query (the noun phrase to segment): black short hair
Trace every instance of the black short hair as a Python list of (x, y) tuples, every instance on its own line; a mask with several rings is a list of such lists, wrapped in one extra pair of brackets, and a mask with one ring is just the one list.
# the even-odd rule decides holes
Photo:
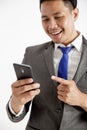
[[(71, 3), (72, 6), (74, 10), (77, 7), (77, 0), (63, 0), (64, 1), (64, 3)], [(42, 3), (46, 1), (52, 1), (52, 0), (40, 0), (40, 8)], [(54, 0), (53, 1), (54, 1)], [(56, 0), (55, 0), (56, 1)]]

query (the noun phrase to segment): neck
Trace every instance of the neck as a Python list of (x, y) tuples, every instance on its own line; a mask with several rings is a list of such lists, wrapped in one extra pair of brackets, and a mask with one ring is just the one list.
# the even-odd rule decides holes
[(80, 34), (80, 32), (78, 31), (76, 31), (72, 38), (72, 40), (71, 40), (67, 43), (64, 45), (66, 46), (72, 43)]

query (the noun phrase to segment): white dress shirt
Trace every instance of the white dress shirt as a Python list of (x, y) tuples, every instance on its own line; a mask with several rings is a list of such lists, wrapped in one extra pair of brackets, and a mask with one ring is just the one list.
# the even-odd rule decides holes
[[(82, 35), (80, 34), (72, 43), (67, 46), (71, 46), (71, 45), (75, 47), (73, 48), (72, 48), (68, 55), (69, 56), (68, 67), (68, 78), (69, 80), (73, 79), (74, 76), (78, 67), (80, 61), (82, 49)], [(62, 56), (63, 55), (62, 52), (58, 47), (59, 46), (66, 47), (62, 44), (59, 44), (55, 43), (54, 54), (54, 58), (53, 59), (54, 65), (55, 75), (58, 76), (57, 74), (58, 70), (59, 63)]]

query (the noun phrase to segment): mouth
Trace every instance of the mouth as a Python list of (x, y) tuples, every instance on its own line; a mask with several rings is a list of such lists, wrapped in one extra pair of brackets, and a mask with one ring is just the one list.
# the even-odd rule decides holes
[(62, 40), (64, 30), (62, 30), (64, 29), (60, 30), (56, 31), (58, 30), (52, 31), (49, 32), (49, 36), (51, 37), (54, 42), (61, 42), (61, 38)]
[(61, 34), (63, 31), (61, 30), (62, 31), (51, 32), (49, 33), (53, 36), (56, 36)]

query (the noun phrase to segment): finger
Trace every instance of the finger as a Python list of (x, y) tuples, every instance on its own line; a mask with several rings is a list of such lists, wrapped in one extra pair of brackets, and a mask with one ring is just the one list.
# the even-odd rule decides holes
[(35, 90), (39, 88), (40, 86), (40, 84), (38, 83), (32, 83), (34, 84), (27, 85), (20, 87), (21, 89), (21, 93), (23, 93), (29, 91)]
[(57, 91), (57, 94), (63, 96), (65, 93), (65, 91)]
[(67, 91), (68, 86), (63, 84), (60, 84), (57, 86), (57, 90), (60, 91)]
[(34, 83), (32, 84), (26, 85), (14, 88), (13, 91), (14, 95), (19, 95), (32, 90), (38, 89), (40, 86), (40, 84), (38, 83)]
[(64, 98), (63, 95), (58, 95), (58, 99), (64, 102)]
[(58, 87), (57, 89), (58, 91), (62, 91), (62, 92), (66, 91), (64, 87)]
[(36, 89), (36, 90), (29, 91), (25, 93), (24, 92), (21, 96), (21, 102), (24, 104), (28, 102), (29, 101), (33, 100), (34, 97), (40, 93), (40, 89)]
[(53, 80), (60, 83), (61, 84), (65, 85), (69, 85), (70, 84), (69, 81), (59, 77), (52, 75), (51, 78)]
[(25, 79), (19, 80), (17, 81), (12, 84), (12, 87), (18, 87), (22, 86), (26, 84), (30, 84), (33, 83), (33, 79), (31, 78), (27, 78), (29, 79)]

